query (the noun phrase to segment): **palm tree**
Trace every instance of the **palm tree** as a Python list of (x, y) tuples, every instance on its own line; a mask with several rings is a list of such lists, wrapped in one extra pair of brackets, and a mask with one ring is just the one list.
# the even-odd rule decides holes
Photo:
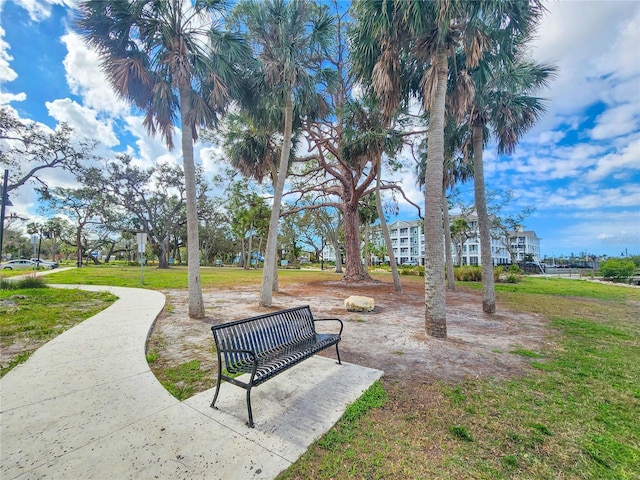
[(387, 114), (391, 116), (400, 104), (402, 92), (401, 80), (403, 52), (407, 52), (419, 63), (427, 65), (422, 77), (418, 93), (422, 96), (424, 109), (429, 113), (429, 129), (427, 139), (428, 160), (425, 171), (425, 326), (428, 335), (438, 338), (446, 338), (446, 297), (444, 273), (444, 230), (442, 214), (443, 180), (445, 145), (444, 137), (445, 117), (445, 104), (449, 71), (449, 58), (457, 47), (464, 47), (469, 51), (468, 59), (478, 61), (488, 46), (480, 20), (481, 2), (469, 2), (458, 0), (436, 0), (427, 2), (420, 0), (399, 0), (384, 2), (373, 0), (359, 0), (354, 7), (359, 24), (354, 31), (355, 49), (354, 63), (364, 79), (369, 79)]
[[(408, 78), (406, 65), (415, 73), (416, 63), (426, 65), (417, 93), (422, 96), (424, 110), (429, 113), (428, 158), (425, 174), (425, 323), (427, 334), (439, 338), (446, 338), (446, 293), (444, 279), (444, 227), (442, 219), (443, 176), (445, 153), (445, 110), (448, 79), (455, 70), (450, 70), (449, 62), (458, 48), (466, 52), (466, 68), (475, 69), (483, 57), (492, 47), (488, 33), (501, 25), (507, 36), (529, 29), (528, 16), (540, 8), (538, 1), (518, 0), (507, 2), (496, 0), (435, 0), (431, 1), (415, 0), (359, 0), (354, 3), (354, 12), (358, 22), (353, 34), (354, 52), (354, 63), (363, 80), (371, 83), (385, 110), (389, 116), (396, 110), (402, 99), (402, 78)], [(468, 111), (466, 102), (472, 100), (472, 95), (459, 96), (457, 110), (448, 112), (459, 119)], [(405, 61), (408, 56), (416, 61)]]
[(246, 56), (246, 48), (241, 38), (221, 30), (220, 18), (224, 4), (221, 0), (194, 3), (188, 0), (91, 0), (80, 4), (76, 27), (88, 43), (100, 53), (103, 68), (114, 90), (123, 98), (146, 112), (144, 123), (150, 134), (161, 133), (169, 149), (173, 148), (173, 129), (178, 119), (180, 123), (187, 210), (189, 317), (202, 319), (204, 315), (199, 266), (199, 226), (196, 202), (196, 182), (193, 143), (198, 138), (197, 127), (213, 127), (236, 87), (235, 79), (239, 78), (234, 65)]
[(247, 31), (254, 48), (262, 69), (262, 83), (282, 102), (284, 114), (282, 147), (274, 193), (273, 205), (265, 255), (265, 260), (259, 304), (263, 306), (271, 306), (274, 283), (276, 276), (278, 227), (283, 193), (289, 164), (293, 132), (294, 106), (304, 106), (317, 98), (314, 86), (319, 62), (329, 42), (333, 29), (333, 23), (326, 10), (308, 0), (269, 0), (265, 1), (249, 0), (238, 4), (235, 13), (236, 17)]
[(521, 59), (529, 36), (508, 39), (513, 43), (510, 49), (501, 48), (498, 55), (489, 55), (471, 74), (474, 84), (474, 97), (468, 120), (472, 131), (472, 147), (475, 205), (477, 214), (481, 254), (483, 297), (483, 312), (494, 313), (496, 309), (491, 240), (491, 222), (487, 208), (484, 173), (483, 150), (489, 137), (485, 132), (492, 133), (497, 140), (497, 150), (499, 154), (512, 154), (521, 135), (533, 126), (545, 109), (543, 100), (531, 94), (545, 86), (555, 73), (555, 66)]

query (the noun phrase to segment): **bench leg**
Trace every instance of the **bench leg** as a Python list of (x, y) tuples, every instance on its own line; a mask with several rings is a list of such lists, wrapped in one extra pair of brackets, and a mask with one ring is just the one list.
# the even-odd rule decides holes
[(219, 391), (221, 384), (221, 376), (219, 373), (217, 381), (215, 394), (212, 402), (210, 406), (212, 408), (216, 408), (215, 405), (219, 392)]
[(251, 387), (250, 385), (248, 389), (247, 387), (247, 395), (246, 393), (247, 400), (248, 416), (249, 422), (248, 420), (248, 425), (250, 428), (254, 428), (253, 416), (252, 415), (251, 401), (250, 396), (251, 391)]
[(338, 347), (338, 343), (336, 343), (336, 350), (338, 361), (337, 363), (341, 365), (342, 364), (341, 361)]

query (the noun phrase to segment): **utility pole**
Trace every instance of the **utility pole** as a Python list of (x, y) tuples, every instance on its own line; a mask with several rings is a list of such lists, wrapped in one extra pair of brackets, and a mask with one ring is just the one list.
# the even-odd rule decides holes
[(5, 214), (5, 210), (6, 206), (13, 206), (9, 199), (7, 191), (8, 183), (8, 169), (5, 169), (4, 173), (3, 186), (1, 193), (2, 198), (1, 199), (0, 222), (0, 261), (2, 257), (3, 238), (4, 226)]

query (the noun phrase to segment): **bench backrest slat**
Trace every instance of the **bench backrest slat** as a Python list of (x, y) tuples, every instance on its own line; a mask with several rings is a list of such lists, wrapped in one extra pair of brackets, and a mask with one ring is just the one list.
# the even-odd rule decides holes
[[(312, 314), (308, 305), (222, 324), (212, 327), (217, 350), (233, 349), (253, 351), (256, 355), (260, 356), (269, 352), (280, 346), (294, 344), (312, 336), (316, 334)], [(229, 373), (236, 373), (238, 366), (245, 364), (251, 359), (250, 355), (241, 353), (225, 353), (224, 358)]]

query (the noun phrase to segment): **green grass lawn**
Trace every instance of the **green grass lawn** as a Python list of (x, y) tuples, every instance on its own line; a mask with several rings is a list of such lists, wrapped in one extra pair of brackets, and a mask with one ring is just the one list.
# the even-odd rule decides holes
[[(141, 267), (105, 264), (97, 266), (85, 266), (81, 268), (74, 268), (50, 274), (42, 278), (48, 283), (100, 285), (106, 285), (155, 289), (187, 289), (187, 266), (173, 266), (168, 269), (162, 269), (152, 266)], [(262, 276), (262, 270), (246, 270), (235, 267), (201, 267), (201, 283), (203, 288), (223, 288), (231, 286), (235, 287), (260, 283)], [(289, 281), (300, 282), (325, 278), (336, 279), (341, 278), (328, 271), (284, 269), (278, 271), (279, 279), (285, 283)]]
[(0, 378), (17, 365), (25, 361), (37, 348), (66, 330), (106, 308), (117, 299), (114, 295), (104, 292), (90, 292), (72, 289), (36, 288), (21, 288), (9, 290), (0, 289), (0, 346), (2, 353), (0, 368)]
[[(531, 363), (531, 373), (510, 380), (480, 379), (451, 383), (424, 380), (407, 382), (384, 378), (351, 406), (337, 425), (312, 445), (305, 455), (278, 478), (283, 479), (387, 479), (391, 478), (428, 479), (638, 479), (640, 467), (640, 290), (584, 281), (525, 277), (521, 283), (496, 285), (499, 308), (540, 315), (549, 319), (549, 339), (536, 352), (522, 349), (503, 353), (521, 355)], [(45, 277), (46, 282), (104, 284), (140, 287), (139, 267), (102, 266), (68, 270)], [(203, 288), (220, 288), (261, 282), (261, 272), (230, 268), (202, 268)], [(169, 270), (145, 267), (144, 288), (186, 288), (186, 267), (174, 267)], [(185, 386), (177, 395), (191, 395), (189, 381), (200, 381), (200, 359), (196, 358), (162, 373), (168, 382)], [(281, 283), (337, 279), (328, 272), (281, 270)], [(87, 303), (86, 299), (55, 299), (41, 300), (42, 305)], [(422, 277), (403, 277), (402, 282), (424, 282)], [(24, 291), (26, 297), (36, 297), (42, 294)], [(478, 288), (478, 284), (464, 284), (461, 288)], [(160, 353), (150, 352), (150, 363)]]
[(525, 278), (521, 284), (497, 286), (499, 305), (513, 310), (540, 314), (549, 318), (552, 342), (539, 352), (511, 351), (531, 359), (532, 374), (508, 380), (481, 379), (459, 383), (382, 381), (389, 397), (385, 404), (354, 420), (343, 419), (329, 432), (314, 444), (300, 460), (277, 478), (281, 479), (383, 479), (392, 478), (467, 479), (640, 479), (640, 306), (640, 290), (572, 280), (548, 280), (544, 278)]

